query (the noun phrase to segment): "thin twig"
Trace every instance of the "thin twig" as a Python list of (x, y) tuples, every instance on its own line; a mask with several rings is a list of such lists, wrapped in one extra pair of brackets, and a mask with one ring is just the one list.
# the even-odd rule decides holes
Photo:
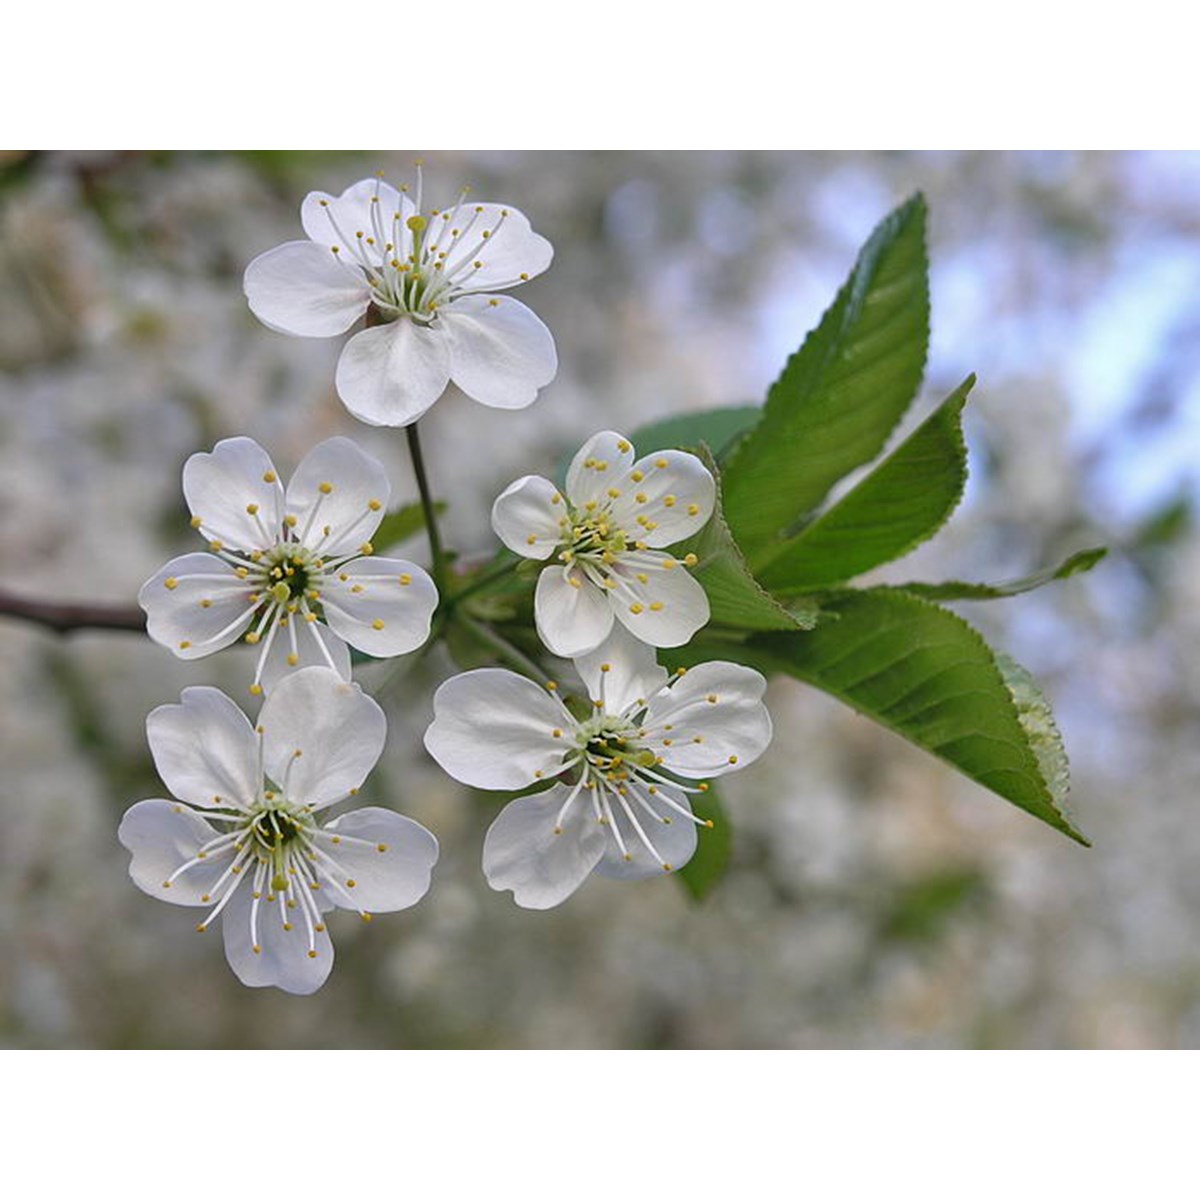
[(83, 629), (106, 629), (145, 632), (145, 615), (139, 608), (113, 605), (47, 603), (0, 592), (0, 614), (14, 617), (41, 625), (60, 633)]

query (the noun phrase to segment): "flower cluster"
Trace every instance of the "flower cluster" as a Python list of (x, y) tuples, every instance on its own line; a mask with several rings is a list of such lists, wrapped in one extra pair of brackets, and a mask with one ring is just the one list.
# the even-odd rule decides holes
[[(370, 915), (407, 908), (425, 895), (439, 850), (434, 836), (415, 822), (385, 808), (362, 808), (321, 823), (327, 809), (355, 796), (383, 750), (387, 723), (380, 707), (351, 682), (351, 648), (378, 659), (408, 653), (425, 644), (440, 604), (439, 626), (453, 621), (466, 589), (439, 597), (446, 570), (414, 429), (407, 431), (433, 555), (432, 576), (411, 561), (376, 556), (372, 540), (387, 508), (391, 488), (382, 466), (343, 436), (319, 443), (300, 463), (285, 488), (268, 453), (248, 437), (229, 437), (185, 463), (182, 490), (207, 550), (173, 558), (142, 587), (149, 636), (183, 659), (199, 659), (241, 640), (258, 649), (250, 692), (265, 697), (254, 725), (223, 692), (198, 686), (148, 716), (146, 736), (171, 799), (145, 799), (129, 809), (119, 829), (136, 885), (161, 900), (205, 909), (198, 931), (221, 919), (228, 962), (242, 983), (308, 994), (322, 985), (333, 963), (326, 915), (339, 908)], [(692, 858), (703, 819), (690, 806), (708, 780), (754, 762), (772, 738), (761, 674), (733, 663), (710, 662), (670, 675), (657, 661), (657, 650), (685, 645), (710, 618), (696, 554), (676, 548), (702, 530), (716, 507), (716, 481), (698, 457), (668, 448), (637, 457), (631, 440), (607, 430), (590, 438), (574, 457), (562, 487), (531, 474), (506, 487), (491, 509), (494, 532), (518, 558), (544, 563), (534, 593), (535, 628), (550, 655), (572, 659), (583, 691), (566, 696), (517, 653), (526, 674), (490, 667), (457, 675), (438, 688), (424, 745), (450, 776), (480, 788), (529, 790), (504, 808), (485, 835), (482, 866), (492, 888), (510, 890), (521, 907), (544, 909), (562, 902), (593, 872), (633, 880), (675, 870)], [(372, 425), (411, 425), (454, 383), (474, 399), (496, 408), (525, 408), (557, 371), (553, 339), (534, 313), (501, 293), (547, 269), (553, 250), (515, 207), (469, 202), (466, 190), (450, 208), (423, 211), (420, 175), (415, 198), (379, 179), (359, 181), (337, 197), (314, 191), (300, 207), (305, 239), (264, 252), (247, 267), (244, 284), (251, 310), (270, 328), (298, 336), (335, 337), (365, 319), (341, 352), (335, 386), (351, 414)]]

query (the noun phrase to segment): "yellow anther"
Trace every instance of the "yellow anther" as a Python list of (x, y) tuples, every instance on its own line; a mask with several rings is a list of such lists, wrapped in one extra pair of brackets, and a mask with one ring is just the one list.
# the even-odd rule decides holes
[(692, 742), (695, 744), (702, 744), (704, 740), (702, 735), (697, 735), (692, 738)]
[(673, 869), (671, 864), (664, 862), (662, 865), (664, 872), (671, 872)]
[(711, 704), (716, 704), (718, 701), (718, 695), (711, 693), (706, 696), (707, 703), (708, 702)]
[(317, 619), (316, 615), (310, 612), (304, 614), (306, 622), (310, 623), (314, 623)]
[(663, 745), (668, 747), (673, 745), (673, 739), (669, 738), (665, 738), (661, 740)]
[(637, 615), (641, 614), (644, 610), (644, 606), (639, 603), (634, 603), (629, 606), (629, 610), (632, 614)]
[(356, 584), (351, 587), (351, 592), (356, 594), (361, 593), (364, 589), (362, 584)]
[(192, 643), (188, 640), (184, 640), (179, 642), (179, 649), (187, 649), (191, 647)]
[(380, 501), (376, 499), (370, 499), (368, 502), (368, 509), (373, 512), (378, 512), (383, 507)]
[(676, 669), (675, 674), (681, 677), (687, 674), (688, 668), (681, 666)]
[(731, 765), (735, 765), (739, 761), (737, 755), (729, 755), (728, 761)]
[(675, 506), (676, 502), (676, 498), (673, 494), (664, 495), (662, 502), (665, 507), (670, 508)]
[(500, 302), (498, 298), (490, 298), (488, 302), (489, 306), (493, 307), (497, 307)]
[(172, 886), (170, 880), (165, 880), (162, 884), (162, 888), (169, 888)]
[(359, 915), (364, 923), (370, 923), (372, 919), (372, 914), (364, 912)]
[(246, 643), (253, 645), (257, 643), (260, 639), (261, 635), (258, 631), (251, 631), (246, 634), (245, 639)]
[[(568, 579), (569, 584), (576, 589), (583, 587), (581, 582), (576, 576), (570, 576)], [(606, 586), (608, 585), (609, 581), (606, 581)]]
[(284, 922), (282, 927), (285, 932), (290, 932), (293, 928), (292, 923)]
[(221, 551), (223, 548), (223, 543), (219, 540), (214, 540), (209, 543), (211, 551), (215, 553)]
[(609, 488), (607, 491), (607, 495), (611, 498), (615, 499), (620, 497), (621, 493), (619, 489), (615, 488)]
[(647, 531), (652, 531), (658, 527), (658, 523), (652, 520), (646, 520), (644, 527)]
[(168, 590), (174, 590), (178, 585), (178, 579), (174, 577), (168, 577), (164, 582), (164, 587)]
[(351, 888), (356, 887), (356, 880), (352, 879), (347, 879), (345, 882), (346, 887)]
[(697, 565), (698, 559), (694, 553), (688, 553), (684, 558), (684, 564), (688, 567), (693, 567)]
[(317, 956), (317, 951), (314, 949), (307, 952), (309, 958), (314, 960)]
[(521, 272), (518, 278), (522, 281), (528, 281), (529, 277), (528, 273)]
[(538, 540), (537, 534), (529, 534), (526, 539), (526, 543), (531, 546), (536, 544)]
[(399, 581), (402, 586), (409, 586), (412, 581), (412, 577), (409, 573), (404, 573), (399, 576)]
[(606, 577), (604, 581), (604, 587), (608, 589), (614, 589), (618, 586), (616, 580), (611, 577)]
[(340, 247), (336, 245), (332, 245), (330, 248), (332, 253), (337, 256), (340, 252)]
[(249, 573), (247, 568), (243, 566), (235, 567), (235, 574), (242, 579), (246, 579)]
[(251, 503), (246, 506), (246, 512), (250, 515), (256, 515), (259, 510), (259, 505), (255, 503)]
[(203, 923), (195, 925), (195, 931), (198, 933), (203, 933), (207, 930), (207, 925)]
[(632, 449), (631, 444), (626, 440), (622, 439), (617, 442), (617, 449), (622, 453), (627, 453)]
[(559, 685), (554, 681), (547, 681), (545, 685), (547, 689), (552, 692), (557, 690)]
[(199, 606), (206, 609), (211, 607), (212, 603), (211, 599), (205, 598), (199, 601)]
[(643, 504), (647, 503), (648, 499), (647, 494), (640, 492), (635, 495), (636, 503)]
[(597, 460), (595, 463), (595, 469), (600, 472), (606, 471), (609, 463), (605, 460)]
[(293, 667), (297, 665), (299, 661), (299, 656), (294, 652), (289, 652), (286, 659), (288, 665)]
[(700, 505), (692, 503), (687, 506), (687, 512), (689, 516), (695, 516), (699, 514), (700, 510)]
[(331, 494), (333, 490), (333, 485), (329, 482), (325, 481), (318, 484), (318, 490), (325, 495)]
[(552, 731), (552, 736), (555, 738), (560, 738), (564, 735), (562, 729), (558, 728), (554, 728)]
[(555, 505), (562, 503), (562, 498), (560, 494), (556, 492), (551, 498), (551, 503)]
[(384, 843), (378, 843), (376, 846), (377, 852), (381, 853), (385, 853), (389, 848), (388, 844)]
[(199, 529), (203, 523), (203, 518), (199, 516), (193, 516), (190, 523), (193, 528)]
[(643, 584), (647, 584), (649, 579), (648, 575), (644, 573), (637, 573), (636, 578), (639, 582)]
[(298, 517), (293, 514), (287, 514), (284, 519), (284, 524), (290, 528), (294, 528), (298, 523)]
[(660, 469), (666, 468), (669, 464), (667, 458), (660, 458), (655, 461), (655, 466)]
[(340, 572), (338, 576), (339, 580), (343, 582), (348, 581), (349, 577), (348, 573)]
[(372, 628), (377, 631), (384, 629), (384, 620), (377, 618), (372, 621)]
[(371, 542), (364, 542), (359, 548), (359, 553), (365, 556), (371, 556), (374, 552), (374, 548)]
[(649, 606), (651, 611), (656, 612), (662, 611), (664, 607), (663, 601), (654, 601)]

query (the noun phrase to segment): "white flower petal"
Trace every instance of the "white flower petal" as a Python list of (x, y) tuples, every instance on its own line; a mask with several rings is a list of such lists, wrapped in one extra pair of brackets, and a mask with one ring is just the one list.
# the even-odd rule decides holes
[(325, 619), (334, 632), (357, 649), (377, 657), (389, 657), (414, 651), (428, 639), (433, 614), (438, 602), (437, 590), (431, 578), (422, 568), (407, 560), (363, 557), (344, 564), (337, 572), (327, 576), (321, 590)]
[(455, 384), (471, 398), (487, 406), (502, 409), (521, 409), (535, 401), (538, 391), (553, 379), (557, 370), (557, 355), (552, 335), (539, 318), (526, 306), (509, 297), (468, 296), (456, 300), (440, 314), (450, 345), (451, 376)]
[[(658, 695), (650, 704), (644, 722), (648, 747), (663, 756), (665, 769), (684, 778), (701, 778), (724, 774), (747, 765), (759, 757), (771, 740), (772, 728), (769, 714), (762, 700), (766, 684), (759, 672), (735, 663), (707, 662), (691, 669), (666, 692)], [(662, 726), (671, 724), (675, 728), (665, 735)], [(671, 746), (663, 745), (663, 737), (671, 738)]]
[[(441, 685), (434, 697), (435, 718), (425, 734), (424, 744), (431, 755), (447, 773), (464, 784), (485, 789), (517, 789), (533, 783), (539, 771), (549, 778), (561, 771), (563, 755), (570, 744), (571, 720), (558, 702), (533, 682), (505, 669), (484, 668), (457, 675)], [(560, 729), (560, 737), (554, 737), (554, 729)]]
[(612, 502), (612, 512), (615, 523), (650, 547), (663, 547), (672, 545), (698, 532), (708, 521), (714, 508), (716, 487), (712, 475), (698, 458), (685, 452), (666, 450), (642, 458), (621, 478), (611, 481), (621, 495)]
[[(620, 851), (611, 833), (607, 839), (604, 856), (596, 868), (598, 874), (617, 879), (643, 879), (666, 874), (663, 863), (673, 870), (683, 867), (694, 855), (698, 840), (696, 826), (692, 821), (651, 797), (647, 800), (661, 816), (668, 818), (669, 825), (656, 820), (630, 797), (630, 808), (641, 829), (662, 862), (658, 861), (648, 850), (619, 802), (612, 802), (614, 818), (620, 831), (628, 859)], [(667, 792), (675, 802), (690, 810), (686, 796), (672, 789), (660, 788), (660, 792)]]
[(542, 476), (527, 475), (509, 485), (495, 501), (492, 511), (492, 526), (497, 535), (509, 549), (526, 558), (543, 560), (550, 556), (563, 539), (563, 531), (559, 524), (565, 513), (565, 502), (556, 487)]
[(619, 581), (620, 586), (608, 592), (616, 617), (635, 637), (655, 647), (672, 647), (685, 644), (709, 620), (710, 610), (707, 595), (701, 585), (681, 565), (671, 569), (654, 569), (648, 560), (653, 552), (642, 552), (633, 566), (620, 558), (610, 569), (610, 574)]
[(244, 436), (218, 441), (211, 453), (200, 452), (189, 457), (183, 468), (183, 491), (193, 517), (202, 520), (201, 531), (206, 538), (220, 540), (227, 548), (241, 550), (266, 549), (272, 546), (279, 536), (282, 513), (283, 492), (270, 457), (255, 441)]
[(599, 588), (590, 582), (579, 567), (565, 569), (553, 566), (541, 571), (535, 591), (535, 618), (539, 635), (551, 652), (562, 657), (577, 657), (588, 653), (601, 643), (612, 629), (613, 611), (608, 599)]
[(416, 421), (443, 393), (450, 380), (450, 345), (445, 329), (422, 327), (405, 317), (385, 325), (365, 330), (352, 337), (342, 352), (336, 371), (336, 385), (339, 396), (353, 416), (371, 425), (404, 426)]
[[(530, 223), (523, 213), (508, 204), (463, 204), (457, 214), (447, 209), (446, 218), (434, 218), (428, 236), (431, 251), (447, 250), (447, 273), (453, 276), (456, 283), (475, 291), (514, 286), (545, 271), (553, 258), (553, 247), (549, 241), (532, 230)], [(454, 228), (461, 230), (451, 250), (451, 235)]]
[(363, 273), (343, 260), (342, 254), (332, 254), (328, 244), (319, 246), (309, 241), (292, 241), (264, 252), (251, 261), (244, 272), (243, 287), (250, 309), (263, 324), (274, 331), (294, 336), (331, 337), (345, 332), (367, 311), (372, 293)]
[[(308, 995), (320, 988), (333, 968), (334, 950), (327, 931), (315, 933), (313, 941), (314, 957), (309, 956), (310, 945), (307, 925), (299, 909), (287, 910), (279, 898), (268, 903), (264, 895), (258, 902), (252, 935), (252, 912), (255, 904), (250, 883), (245, 881), (221, 915), (226, 958), (233, 972), (244, 985), (251, 987), (274, 986), (292, 994)], [(293, 928), (284, 930), (285, 914)]]
[(300, 670), (314, 666), (332, 669), (344, 680), (349, 681), (351, 677), (351, 658), (349, 649), (343, 639), (320, 622), (311, 622), (293, 617), (286, 628), (279, 628), (266, 652), (258, 682), (265, 693), (269, 694), (282, 679)]
[(210, 687), (188, 687), (182, 692), (180, 705), (164, 705), (153, 710), (146, 719), (147, 737), (157, 770), (174, 797), (200, 807), (226, 806), (247, 807), (259, 791), (258, 750), (256, 734), (241, 709), (220, 690)]
[(209, 903), (214, 886), (229, 865), (233, 855), (232, 849), (197, 863), (173, 879), (169, 878), (184, 864), (195, 859), (198, 852), (219, 835), (213, 827), (191, 808), (162, 799), (150, 799), (135, 804), (125, 813), (118, 831), (118, 840), (132, 855), (129, 872), (134, 883), (147, 894), (175, 905), (192, 906)]
[(515, 799), (503, 809), (486, 833), (483, 851), (483, 871), (494, 890), (512, 890), (516, 904), (528, 909), (547, 909), (556, 906), (572, 894), (588, 876), (604, 854), (605, 837), (584, 794), (577, 795), (559, 825), (559, 813), (571, 790), (558, 784), (547, 792)]
[(318, 808), (342, 799), (360, 786), (381, 755), (386, 737), (386, 720), (380, 707), (355, 684), (347, 682), (327, 668), (311, 667), (283, 678), (267, 696), (257, 722), (263, 730), (263, 762), (266, 775), (284, 789), (289, 802)]
[(356, 842), (344, 841), (332, 846), (326, 838), (319, 839), (319, 847), (334, 860), (340, 870), (337, 879), (345, 885), (347, 875), (356, 884), (346, 891), (355, 903), (351, 904), (334, 889), (330, 892), (339, 907), (360, 909), (370, 912), (398, 911), (417, 903), (429, 890), (432, 867), (437, 863), (439, 848), (436, 838), (416, 821), (384, 808), (368, 807), (339, 816), (326, 827), (327, 832), (346, 838), (362, 839)]
[(382, 519), (390, 497), (390, 484), (383, 466), (347, 437), (335, 437), (319, 443), (301, 461), (288, 484), (285, 497), (286, 513), (297, 518), (296, 531), (302, 544), (328, 558), (355, 551), (370, 540)]
[(668, 672), (657, 663), (654, 649), (632, 636), (617, 624), (602, 644), (589, 654), (576, 658), (574, 664), (592, 700), (602, 700), (607, 713), (619, 715), (628, 711), (640, 701), (647, 701), (665, 685), (669, 677)]
[(581, 508), (588, 502), (605, 503), (609, 500), (607, 489), (626, 476), (633, 463), (633, 448), (629, 441), (620, 434), (605, 430), (595, 435), (586, 442), (576, 454), (568, 470), (565, 485), (567, 496), (574, 507)]
[[(336, 245), (347, 263), (355, 263), (362, 257), (374, 264), (380, 263), (385, 255), (405, 259), (411, 251), (411, 234), (406, 225), (407, 218), (415, 213), (414, 203), (391, 185), (377, 178), (360, 180), (347, 188), (337, 197), (322, 191), (310, 192), (302, 203), (300, 213), (304, 232), (329, 255), (331, 246)], [(389, 242), (394, 243), (391, 252), (384, 249)]]
[(138, 602), (147, 615), (147, 634), (183, 660), (203, 657), (234, 643), (248, 627), (256, 607), (248, 601), (253, 589), (236, 575), (229, 563), (210, 554), (193, 553), (170, 560), (139, 591)]

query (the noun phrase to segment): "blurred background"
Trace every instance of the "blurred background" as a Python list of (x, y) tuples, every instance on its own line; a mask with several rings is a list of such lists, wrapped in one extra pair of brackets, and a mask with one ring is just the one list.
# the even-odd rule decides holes
[[(1096, 846), (1086, 851), (822, 694), (781, 679), (768, 695), (778, 735), (767, 755), (722, 788), (735, 832), (733, 868), (701, 905), (669, 879), (627, 885), (594, 878), (558, 910), (529, 914), (487, 887), (478, 865), (482, 836), (498, 804), (445, 778), (420, 747), (434, 685), (454, 668), (440, 652), (414, 666), (368, 664), (358, 678), (389, 710), (389, 748), (362, 796), (412, 815), (437, 833), (443, 849), (431, 894), (415, 908), (365, 925), (344, 915), (331, 922), (339, 960), (326, 987), (307, 999), (242, 988), (226, 967), (219, 935), (195, 936), (189, 915), (134, 888), (115, 828), (132, 801), (162, 794), (144, 739), (145, 713), (199, 682), (245, 696), (251, 650), (184, 664), (137, 633), (49, 631), (0, 616), (0, 1044), (10, 1047), (1192, 1047), (1200, 1045), (1200, 616), (1200, 542), (1195, 521), (1200, 453), (1200, 156), (1177, 154), (426, 153), (426, 196), (450, 200), (468, 182), (480, 198), (515, 204), (557, 248), (552, 269), (519, 292), (553, 329), (562, 366), (555, 382), (523, 413), (497, 413), (450, 393), (421, 425), (436, 491), (452, 500), (445, 533), (464, 554), (491, 554), (490, 501), (517, 474), (549, 471), (593, 431), (726, 404), (756, 402), (833, 296), (874, 224), (915, 188), (931, 202), (933, 339), (918, 417), (973, 369), (981, 377), (965, 416), (973, 470), (964, 505), (937, 539), (878, 579), (1008, 579), (1097, 543), (1113, 552), (1094, 572), (1019, 598), (957, 608), (1036, 675), (1054, 705), (1073, 765), (1073, 816)], [(416, 495), (401, 434), (357, 425), (331, 390), (340, 341), (288, 339), (257, 324), (242, 299), (240, 273), (255, 253), (300, 236), (298, 202), (314, 187), (334, 192), (381, 168), (395, 184), (411, 179), (413, 154), (5, 153), (0, 174), (0, 587), (33, 599), (126, 603), (168, 556), (199, 548), (182, 501), (179, 471), (187, 455), (237, 433), (259, 439), (286, 474), (318, 439), (344, 432), (386, 463), (397, 500)]]

